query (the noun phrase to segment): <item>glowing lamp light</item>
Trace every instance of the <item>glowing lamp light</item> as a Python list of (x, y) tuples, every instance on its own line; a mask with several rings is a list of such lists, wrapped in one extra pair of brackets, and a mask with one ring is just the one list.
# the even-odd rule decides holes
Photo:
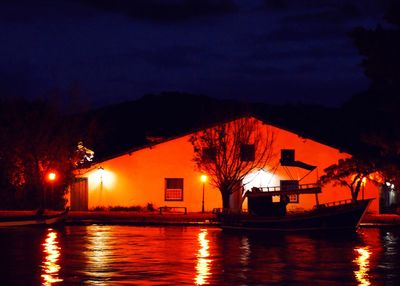
[(106, 190), (111, 190), (114, 185), (116, 178), (115, 174), (109, 169), (105, 167), (101, 166), (100, 166), (95, 169), (89, 173), (88, 177), (91, 185), (95, 188), (99, 188), (101, 191)]
[(200, 179), (201, 181), (201, 182), (205, 183), (207, 180), (207, 176), (205, 175), (201, 175)]
[(105, 172), (103, 167), (99, 166), (101, 167), (98, 167), (97, 172), (100, 178), (100, 180), (102, 180)]
[(54, 172), (49, 172), (47, 178), (48, 176), (48, 180), (52, 182), (56, 180), (56, 173)]
[(392, 191), (395, 187), (395, 185), (389, 182), (386, 182), (386, 185), (387, 187), (392, 189)]

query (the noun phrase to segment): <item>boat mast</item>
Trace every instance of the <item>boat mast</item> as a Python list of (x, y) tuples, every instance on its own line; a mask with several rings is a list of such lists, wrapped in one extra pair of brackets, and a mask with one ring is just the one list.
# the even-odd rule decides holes
[(316, 204), (317, 208), (319, 206), (319, 202), (318, 193), (315, 193)]
[[(319, 202), (318, 193), (316, 192), (315, 194), (316, 204), (317, 208), (319, 206)], [(316, 168), (317, 181), (318, 183), (319, 177), (318, 172), (318, 168)]]

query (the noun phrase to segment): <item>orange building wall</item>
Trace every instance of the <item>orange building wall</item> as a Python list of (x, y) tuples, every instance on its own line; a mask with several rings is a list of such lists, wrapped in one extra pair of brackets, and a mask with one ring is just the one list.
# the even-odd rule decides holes
[[(192, 161), (193, 151), (193, 147), (188, 141), (190, 136), (185, 136), (148, 148), (142, 149), (138, 151), (109, 160), (98, 165), (91, 171), (82, 176), (88, 177), (89, 183), (89, 209), (98, 206), (132, 206), (136, 205), (145, 206), (151, 202), (155, 207), (164, 206), (183, 206), (187, 207), (189, 211), (200, 211), (202, 200), (202, 183), (200, 179), (201, 174), (195, 170), (195, 166)], [(184, 178), (184, 201), (164, 201), (165, 178)], [(212, 187), (206, 181), (205, 186), (205, 210), (210, 211), (216, 207), (220, 207), (222, 203), (219, 191)], [(104, 170), (103, 186), (100, 183), (100, 172), (97, 168), (101, 166)]]
[[(281, 149), (295, 149), (295, 159), (318, 167), (313, 171), (301, 180), (300, 183), (315, 183), (318, 178), (324, 174), (324, 169), (333, 164), (338, 162), (338, 160), (351, 157), (349, 154), (341, 152), (339, 150), (312, 140), (300, 137), (295, 134), (276, 127), (271, 128), (276, 136), (275, 145), (276, 152), (280, 152)], [(349, 188), (344, 186), (335, 186), (331, 183), (323, 186), (322, 193), (318, 194), (319, 203), (324, 203), (342, 200), (351, 199), (351, 194)], [(375, 185), (367, 181), (364, 193), (364, 198), (376, 198), (370, 206), (369, 211), (374, 212), (378, 212), (379, 208), (378, 189)], [(294, 203), (288, 205), (288, 209), (307, 209), (311, 208), (315, 205), (316, 199), (314, 194), (301, 194), (299, 200), (299, 204)], [(300, 179), (309, 172), (298, 168), (289, 167), (290, 175), (280, 166), (276, 173), (278, 178), (285, 179), (291, 179), (290, 176), (294, 179)], [(279, 153), (276, 159), (279, 160)], [(361, 193), (358, 197), (361, 198)]]
[[(202, 190), (201, 173), (197, 172), (193, 160), (193, 147), (189, 141), (190, 135), (188, 135), (136, 151), (101, 163), (95, 166), (89, 171), (80, 175), (88, 178), (89, 198), (89, 209), (99, 206), (145, 206), (151, 202), (155, 207), (164, 206), (185, 206), (191, 212), (201, 212)], [(296, 159), (318, 167), (318, 176), (323, 175), (323, 169), (335, 163), (341, 158), (347, 158), (348, 154), (339, 152), (338, 150), (311, 140), (302, 138), (293, 133), (264, 124), (265, 130), (272, 129), (275, 135), (274, 151), (277, 156), (270, 166), (275, 166), (279, 159), (281, 149), (295, 149)], [(164, 201), (165, 178), (184, 178), (184, 201)], [(351, 198), (350, 191), (345, 187), (328, 185), (324, 187), (322, 193), (318, 196), (321, 203)], [(210, 211), (214, 208), (223, 207), (220, 192), (207, 182), (205, 186), (205, 210)], [(290, 167), (290, 177), (282, 166), (276, 170), (274, 177), (275, 184), (279, 184), (279, 179), (300, 179), (308, 172), (297, 168)], [(315, 195), (300, 195), (299, 204), (289, 204), (287, 209), (307, 209), (315, 206)], [(365, 190), (365, 197), (378, 197), (377, 188), (367, 183)], [(300, 183), (316, 183), (317, 173), (315, 170), (303, 179)], [(374, 212), (378, 211), (378, 199), (376, 199), (370, 209)], [(272, 168), (266, 167), (267, 172), (273, 172)], [(103, 171), (99, 170), (99, 166), (103, 168)]]

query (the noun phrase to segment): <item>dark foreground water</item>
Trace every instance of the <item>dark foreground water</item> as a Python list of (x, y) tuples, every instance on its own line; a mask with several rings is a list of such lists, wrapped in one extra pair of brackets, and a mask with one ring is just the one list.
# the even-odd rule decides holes
[(206, 285), (389, 285), (400, 285), (400, 229), (382, 229), (376, 228), (362, 229), (356, 233), (338, 235), (334, 233), (324, 234), (301, 234), (261, 235), (231, 234), (223, 232), (217, 228), (183, 227), (144, 227), (122, 226), (67, 226), (59, 229), (29, 228), (0, 229), (0, 285)]

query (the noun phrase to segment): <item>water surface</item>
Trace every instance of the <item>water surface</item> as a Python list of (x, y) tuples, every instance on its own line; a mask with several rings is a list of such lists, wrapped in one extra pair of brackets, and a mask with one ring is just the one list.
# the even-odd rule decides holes
[(0, 246), (1, 278), (0, 285), (400, 285), (400, 229), (384, 229), (374, 228), (362, 229), (356, 233), (349, 233), (341, 235), (337, 233), (310, 233), (271, 235), (226, 233), (217, 228), (185, 227), (147, 227), (90, 225), (92, 226), (66, 226), (58, 229), (44, 228), (16, 228), (0, 229)]

